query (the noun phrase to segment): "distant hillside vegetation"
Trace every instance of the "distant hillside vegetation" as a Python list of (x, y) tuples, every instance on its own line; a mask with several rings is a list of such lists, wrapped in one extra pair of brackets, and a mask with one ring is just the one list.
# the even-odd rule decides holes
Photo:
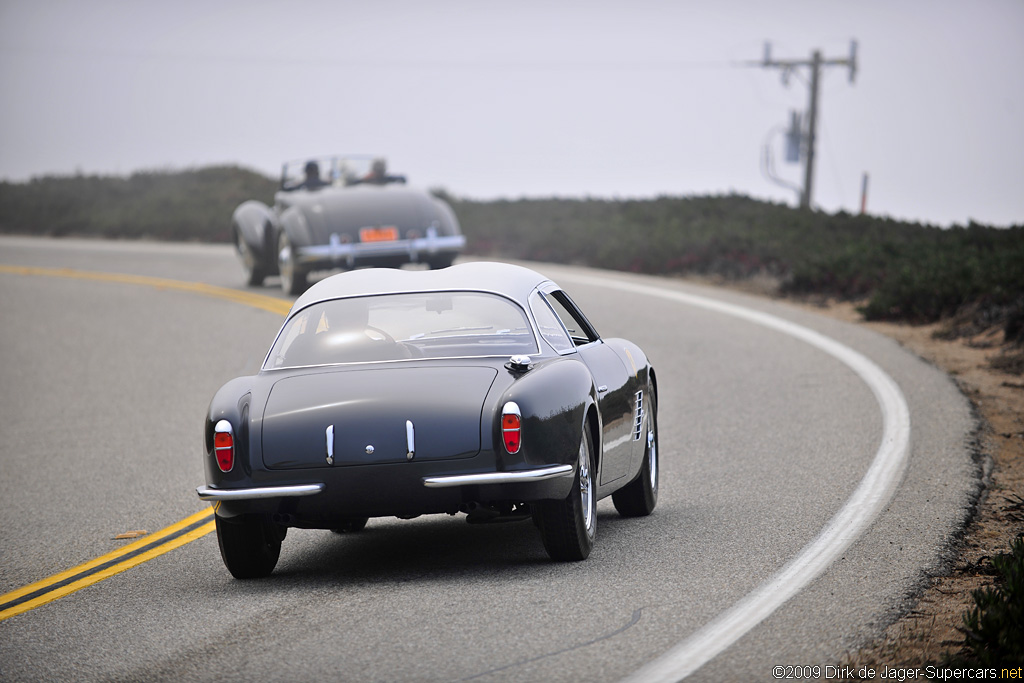
[(928, 322), (962, 313), (969, 307), (987, 327), (994, 321), (1009, 322), (1008, 334), (1024, 343), (1024, 226), (996, 228), (974, 224), (946, 229), (868, 216), (805, 211), (736, 195), (620, 201), (554, 199), (482, 202), (454, 201), (473, 252), (655, 274), (701, 274), (736, 280), (768, 275), (777, 280), (782, 294), (819, 295), (848, 300), (868, 300), (863, 312), (869, 318)]
[[(455, 198), (436, 191), (451, 203), (461, 221), (471, 254), (576, 264), (654, 274), (698, 274), (736, 281), (769, 275), (782, 294), (827, 296), (863, 302), (866, 317), (924, 322), (946, 318), (955, 322), (952, 333), (967, 333), (1000, 325), (1009, 341), (1024, 346), (1024, 226), (997, 228), (975, 224), (947, 229), (874, 217), (804, 211), (736, 195), (709, 197), (661, 197), (647, 200), (551, 199), (476, 201)], [(230, 240), (230, 217), (236, 205), (249, 198), (271, 203), (277, 182), (256, 172), (236, 167), (223, 166), (181, 171), (147, 171), (124, 177), (77, 176), (36, 178), (26, 183), (0, 183), (0, 232), (43, 235), (89, 235), (105, 237), (224, 242)]]
[(231, 166), (217, 166), (185, 171), (147, 171), (135, 173), (128, 177), (78, 175), (35, 178), (24, 184), (0, 183), (0, 232), (56, 236), (74, 235), (113, 238), (141, 238), (224, 242), (230, 240), (230, 217), (235, 207), (247, 199), (258, 199), (272, 204), (276, 182), (259, 173)]

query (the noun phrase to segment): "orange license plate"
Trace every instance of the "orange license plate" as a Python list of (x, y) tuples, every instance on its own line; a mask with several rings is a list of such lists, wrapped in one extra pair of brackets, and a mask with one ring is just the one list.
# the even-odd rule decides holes
[(398, 239), (398, 231), (397, 227), (391, 226), (386, 227), (366, 227), (360, 229), (360, 242), (371, 242), (394, 241)]

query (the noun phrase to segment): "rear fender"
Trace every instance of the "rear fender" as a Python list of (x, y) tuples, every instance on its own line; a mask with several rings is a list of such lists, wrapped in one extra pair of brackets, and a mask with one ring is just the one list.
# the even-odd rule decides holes
[(250, 200), (240, 205), (235, 211), (232, 218), (233, 234), (244, 241), (252, 253), (263, 266), (265, 272), (269, 274), (277, 274), (276, 242), (277, 226), (277, 218), (273, 211), (263, 203), (254, 200)]
[[(209, 407), (204, 427), (204, 444), (205, 448), (204, 467), (207, 483), (211, 485), (219, 485), (223, 483), (245, 481), (252, 473), (249, 433), (250, 429), (251, 377), (241, 377), (230, 381), (221, 387), (215, 395)], [(229, 473), (221, 472), (216, 463), (214, 452), (214, 427), (222, 420), (227, 420), (232, 428), (235, 446), (235, 466)]]
[(439, 235), (446, 236), (457, 235), (461, 234), (461, 228), (454, 212), (448, 203), (437, 197), (431, 197), (434, 209), (436, 214), (433, 220)]
[(627, 340), (618, 338), (604, 339), (606, 344), (612, 347), (616, 352), (629, 372), (635, 376), (641, 388), (651, 384), (655, 390), (655, 398), (657, 395), (653, 369), (646, 355), (639, 346)]
[(285, 210), (280, 217), (280, 229), (287, 234), (292, 245), (298, 247), (303, 247), (314, 244), (312, 233), (307, 217), (301, 208), (293, 206)]
[[(575, 466), (583, 428), (594, 426), (588, 423), (597, 419), (596, 394), (589, 372), (583, 364), (567, 358), (557, 358), (537, 363), (529, 372), (516, 378), (503, 394), (495, 406), (495, 418), (491, 429), (495, 452), (509, 469), (516, 467), (534, 468), (554, 464), (570, 464)], [(501, 409), (507, 401), (516, 402), (522, 417), (522, 446), (519, 454), (513, 456), (504, 451), (501, 429)], [(594, 441), (596, 453), (600, 453), (600, 426), (598, 424)]]

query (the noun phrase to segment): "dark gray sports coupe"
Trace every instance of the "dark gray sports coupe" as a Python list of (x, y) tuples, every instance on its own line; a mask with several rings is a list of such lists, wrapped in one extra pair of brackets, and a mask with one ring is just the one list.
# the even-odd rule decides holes
[(279, 274), (282, 287), (288, 294), (299, 294), (307, 288), (307, 276), (313, 271), (364, 266), (391, 266), (420, 262), (434, 268), (448, 267), (465, 244), (457, 219), (447, 203), (425, 191), (405, 185), (405, 176), (390, 175), (382, 158), (334, 156), (284, 163), (280, 185), (273, 208), (254, 200), (241, 203), (232, 216), (232, 236), (250, 286), (261, 285), (267, 276)]
[(586, 559), (596, 538), (596, 501), (610, 495), (622, 516), (648, 515), (654, 509), (658, 492), (657, 385), (654, 371), (640, 347), (621, 339), (603, 339), (559, 286), (532, 270), (506, 264), (474, 262), (437, 270), (366, 269), (336, 274), (317, 283), (296, 300), (258, 375), (228, 381), (214, 396), (204, 425), (206, 485), (197, 489), (200, 498), (214, 503), (220, 551), (228, 569), (237, 578), (261, 577), (273, 572), (287, 527), (360, 531), (371, 517), (466, 513), (470, 523), (533, 518), (549, 555), (558, 560)]

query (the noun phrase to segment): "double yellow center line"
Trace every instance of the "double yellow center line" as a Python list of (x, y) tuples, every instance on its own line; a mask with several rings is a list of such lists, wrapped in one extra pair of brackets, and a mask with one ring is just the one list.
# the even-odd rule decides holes
[(151, 287), (156, 289), (189, 292), (232, 301), (285, 316), (291, 308), (291, 302), (283, 299), (197, 282), (190, 282), (147, 276), (75, 270), (67, 268), (52, 268), (0, 265), (0, 273), (56, 277), (119, 283)]
[[(207, 508), (161, 530), (111, 552), (73, 568), (0, 596), (0, 621), (28, 611), (108, 578), (204, 536), (215, 530), (212, 508)], [(286, 315), (291, 305), (289, 301), (263, 295), (205, 284), (145, 276), (62, 269), (0, 265), (0, 273), (54, 277), (110, 282), (152, 287), (157, 289), (190, 292), (243, 304), (281, 315)]]
[(192, 515), (179, 522), (110, 553), (45, 579), (0, 596), (0, 621), (35, 608), (110, 577), (206, 535), (214, 530), (213, 509), (209, 508)]

